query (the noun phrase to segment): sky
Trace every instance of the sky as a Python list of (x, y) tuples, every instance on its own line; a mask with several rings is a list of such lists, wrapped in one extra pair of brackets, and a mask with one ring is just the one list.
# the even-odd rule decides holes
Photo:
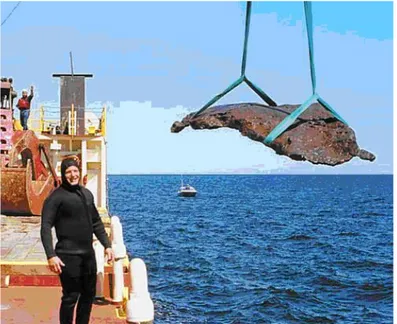
[[(284, 156), (279, 156), (262, 144), (251, 140), (230, 129), (206, 130), (193, 130), (189, 128), (177, 134), (170, 133), (172, 123), (199, 109), (210, 99), (239, 77), (243, 44), (246, 2), (22, 2), (1, 28), (1, 76), (13, 76), (17, 90), (35, 85), (36, 91), (33, 107), (59, 104), (59, 79), (52, 78), (53, 73), (70, 73), (69, 51), (73, 52), (74, 73), (93, 73), (95, 77), (86, 81), (87, 106), (108, 106), (108, 173), (113, 174), (193, 173), (336, 174), (393, 174), (393, 2), (313, 2), (314, 48), (318, 92), (354, 129), (359, 146), (375, 154), (377, 158), (373, 163), (356, 158), (340, 166), (332, 167), (294, 161)], [(247, 76), (279, 104), (300, 104), (310, 96), (311, 90), (307, 40), (302, 2), (253, 2), (247, 64)], [(261, 99), (242, 84), (216, 104), (255, 102), (262, 103)], [(18, 2), (1, 2), (1, 22), (7, 17)]]

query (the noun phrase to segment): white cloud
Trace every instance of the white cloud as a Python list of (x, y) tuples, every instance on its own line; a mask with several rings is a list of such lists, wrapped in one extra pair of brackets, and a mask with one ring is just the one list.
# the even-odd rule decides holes
[[(109, 173), (208, 173), (220, 171), (227, 172), (244, 168), (259, 170), (270, 170), (278, 168), (284, 163), (282, 157), (275, 156), (271, 150), (260, 144), (240, 135), (238, 131), (228, 129), (210, 130), (193, 130), (188, 128), (177, 134), (171, 133), (170, 129), (173, 122), (180, 119), (190, 112), (181, 106), (167, 109), (153, 107), (150, 102), (122, 102), (120, 106), (112, 109), (112, 113), (109, 117), (108, 135)], [(256, 164), (264, 164), (264, 167), (252, 167)], [(123, 156), (118, 159), (112, 159), (113, 156)]]
[(385, 173), (388, 167), (383, 165), (378, 166), (356, 158), (344, 165), (335, 167), (323, 166), (315, 166), (307, 162), (301, 162), (293, 161), (284, 156), (279, 156), (259, 142), (255, 142), (241, 135), (238, 131), (225, 128), (214, 130), (194, 130), (187, 128), (179, 133), (171, 133), (170, 128), (174, 121), (179, 121), (191, 111), (181, 106), (165, 109), (152, 106), (151, 102), (122, 102), (119, 107), (113, 107), (108, 115), (108, 142), (109, 172), (113, 174), (126, 173), (285, 173), (369, 173), (374, 172)]
[[(357, 160), (335, 168), (320, 167), (278, 156), (261, 144), (254, 142), (232, 130), (198, 131), (186, 130), (179, 134), (170, 134), (171, 123), (190, 111), (197, 110), (213, 96), (239, 77), (244, 33), (244, 6), (238, 3), (117, 3), (118, 19), (106, 24), (107, 11), (103, 11), (89, 24), (78, 18), (70, 21), (68, 12), (73, 10), (80, 19), (94, 4), (98, 10), (115, 8), (116, 4), (104, 3), (81, 3), (74, 4), (75, 8), (64, 3), (35, 4), (24, 21), (11, 28), (12, 20), (2, 31), (1, 65), (3, 74), (14, 77), (17, 89), (24, 88), (33, 83), (37, 86), (35, 102), (59, 99), (58, 80), (51, 80), (51, 73), (69, 71), (69, 51), (73, 50), (76, 72), (94, 72), (94, 78), (87, 81), (87, 102), (110, 100), (116, 108), (109, 116), (109, 171), (113, 173), (166, 172), (211, 172), (215, 170), (227, 170), (221, 172), (267, 172), (272, 169), (287, 172), (361, 172), (392, 172), (393, 53), (391, 40), (366, 39), (353, 33), (335, 33), (323, 27), (315, 27), (314, 44), (318, 91), (349, 123), (355, 131), (359, 145), (377, 154), (377, 160), (373, 163)], [(292, 25), (280, 20), (276, 14), (254, 14), (252, 18), (247, 67), (247, 76), (278, 103), (298, 104), (304, 101), (311, 93), (307, 40), (301, 20)], [(227, 103), (261, 100), (243, 85), (218, 102)], [(48, 10), (57, 12), (61, 9), (67, 18), (50, 15)], [(28, 51), (21, 51), (19, 44), (22, 39)], [(36, 21), (44, 21), (40, 27)]]

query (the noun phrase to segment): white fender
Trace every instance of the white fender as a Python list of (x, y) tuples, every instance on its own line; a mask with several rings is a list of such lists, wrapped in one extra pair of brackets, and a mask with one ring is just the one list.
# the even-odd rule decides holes
[(127, 254), (125, 244), (124, 246), (123, 235), (122, 226), (117, 216), (113, 216), (111, 219), (111, 223), (112, 243), (112, 251), (113, 249), (115, 259), (124, 258)]
[(111, 221), (111, 229), (112, 245), (112, 249), (114, 254), (113, 271), (113, 302), (117, 303), (121, 303), (123, 300), (124, 280), (123, 263), (123, 259), (127, 256), (126, 249), (123, 239), (123, 234), (121, 222), (117, 216), (112, 216)]
[(96, 289), (96, 293), (95, 298), (103, 298), (104, 296), (104, 267), (105, 263), (104, 252), (104, 248), (100, 242), (96, 240), (93, 244), (94, 249), (95, 253), (97, 268), (97, 276)]
[(123, 300), (124, 281), (123, 264), (123, 259), (116, 259), (113, 263), (113, 302), (117, 303), (121, 303)]
[(115, 216), (112, 216), (111, 219), (111, 230), (112, 242), (117, 243), (122, 243), (124, 242), (123, 237), (122, 226), (119, 217)]
[(148, 283), (146, 266), (143, 260), (138, 258), (130, 260), (130, 294), (129, 299), (127, 303), (127, 323), (145, 322), (154, 321), (154, 306), (149, 293), (148, 288)]

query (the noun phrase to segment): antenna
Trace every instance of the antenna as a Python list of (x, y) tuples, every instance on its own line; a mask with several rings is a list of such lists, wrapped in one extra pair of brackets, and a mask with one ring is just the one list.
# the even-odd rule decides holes
[(72, 78), (74, 76), (73, 67), (73, 60), (72, 53), (70, 50), (70, 58), (71, 70)]

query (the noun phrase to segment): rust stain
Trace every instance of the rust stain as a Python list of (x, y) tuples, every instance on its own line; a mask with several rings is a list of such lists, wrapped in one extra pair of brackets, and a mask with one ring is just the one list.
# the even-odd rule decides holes
[(55, 173), (49, 161), (47, 161), (48, 169), (42, 160), (41, 155), (42, 149), (45, 153), (46, 148), (40, 146), (39, 141), (34, 132), (29, 131), (15, 131), (11, 139), (12, 147), (9, 153), (9, 161), (7, 165), (1, 168), (1, 213), (23, 215), (40, 215), (44, 201), (56, 185), (53, 175)]

